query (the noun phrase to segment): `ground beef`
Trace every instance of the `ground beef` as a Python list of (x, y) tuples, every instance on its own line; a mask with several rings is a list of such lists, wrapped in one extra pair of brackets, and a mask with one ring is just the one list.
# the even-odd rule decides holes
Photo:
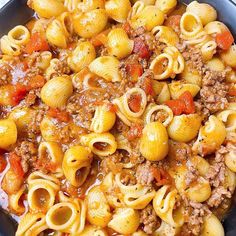
[(231, 191), (228, 190), (222, 186), (219, 187), (214, 189), (213, 190), (210, 197), (207, 201), (208, 206), (211, 207), (216, 207), (220, 206), (223, 201), (227, 198), (231, 198), (232, 196), (232, 195)]
[(196, 109), (196, 113), (197, 113), (202, 116), (204, 122), (206, 122), (208, 119), (210, 115), (210, 111), (204, 106), (201, 100), (201, 99), (196, 100), (198, 101), (194, 101), (195, 109)]
[(121, 181), (124, 185), (129, 186), (131, 186), (137, 184), (137, 181), (136, 180), (134, 171), (130, 170), (123, 170), (121, 174)]
[(203, 219), (206, 215), (210, 214), (210, 211), (207, 205), (202, 203), (199, 203), (191, 201), (187, 198), (182, 197), (184, 198), (184, 205), (185, 209), (184, 213), (185, 217), (185, 224), (183, 225), (181, 235), (185, 236), (186, 235), (200, 235), (201, 229), (203, 223)]
[(153, 207), (150, 203), (147, 207), (142, 210), (141, 209), (140, 217), (140, 221), (143, 225), (143, 231), (147, 233), (148, 234), (152, 235), (155, 231), (160, 225), (161, 221), (157, 216)]
[[(200, 49), (193, 47), (188, 46), (180, 48), (182, 47), (178, 47), (183, 56), (186, 63), (187, 64), (189, 65), (190, 69), (196, 70), (201, 74), (203, 73), (204, 67), (204, 63), (202, 58), (202, 54), (200, 50)], [(182, 45), (184, 45), (183, 43)]]
[(130, 65), (139, 63), (139, 59), (138, 55), (134, 54), (131, 55), (126, 58), (122, 60), (121, 61), (119, 66), (119, 70), (122, 77), (123, 78), (125, 78), (129, 80), (130, 82), (131, 80), (130, 76), (127, 72), (127, 66)]
[(191, 148), (188, 144), (179, 142), (171, 141), (169, 143), (169, 154), (168, 154), (170, 158), (176, 160), (178, 162), (182, 162), (190, 157), (192, 153)]
[(89, 129), (96, 108), (95, 104), (97, 103), (97, 104), (101, 103), (104, 99), (109, 98), (109, 95), (105, 93), (105, 90), (85, 90), (80, 93), (76, 93), (72, 96), (69, 99), (66, 107), (67, 113), (68, 111), (71, 115), (72, 113), (73, 120), (76, 124), (84, 128)]
[(144, 34), (146, 30), (145, 31), (145, 27), (141, 26), (142, 27), (139, 27), (136, 29), (131, 28), (130, 31), (129, 36), (130, 34), (130, 38), (134, 38)]
[(190, 186), (190, 184), (197, 180), (199, 176), (199, 174), (196, 168), (190, 160), (188, 160), (186, 164), (188, 170), (185, 177), (185, 182), (187, 186)]
[(154, 180), (154, 176), (152, 170), (151, 172), (152, 165), (150, 161), (146, 161), (144, 164), (140, 164), (137, 168), (135, 176), (136, 176), (137, 182), (143, 185), (151, 185), (153, 180)]
[(226, 150), (228, 149), (223, 146), (216, 152), (214, 160), (212, 162), (208, 172), (206, 175), (206, 179), (210, 181), (211, 186), (216, 187), (218, 187), (223, 184), (225, 179), (225, 175), (226, 167), (224, 161), (224, 156), (228, 151)]
[(31, 167), (33, 162), (34, 163), (37, 159), (37, 145), (32, 142), (28, 141), (22, 141), (15, 149), (15, 153), (19, 156), (21, 157), (21, 165), (23, 169), (24, 172), (27, 173), (29, 169), (30, 165)]
[(11, 69), (10, 65), (9, 65), (5, 62), (0, 62), (0, 86), (3, 85), (8, 84), (10, 82), (11, 74)]
[(204, 75), (202, 81), (202, 87), (200, 91), (201, 102), (204, 106), (206, 108), (210, 111), (211, 114), (224, 109), (227, 108), (228, 102), (226, 96), (228, 91), (228, 87), (224, 81), (225, 79), (225, 72), (209, 71), (209, 70), (204, 73)]
[(33, 118), (28, 126), (26, 132), (27, 130), (27, 134), (30, 139), (36, 139), (38, 134), (40, 134), (41, 130), (40, 132), (40, 124), (44, 117), (45, 113), (45, 109), (40, 109), (36, 110), (34, 115)]
[(106, 157), (101, 161), (100, 166), (100, 170), (105, 174), (109, 173), (110, 172), (114, 172), (112, 173), (116, 174), (121, 171), (123, 167), (122, 163), (120, 163), (121, 159), (121, 157), (118, 152), (113, 153), (115, 154)]

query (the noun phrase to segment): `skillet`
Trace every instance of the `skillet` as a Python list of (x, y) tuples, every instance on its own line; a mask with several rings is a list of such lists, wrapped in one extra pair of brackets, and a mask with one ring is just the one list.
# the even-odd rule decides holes
[[(26, 0), (10, 0), (0, 11), (0, 37), (8, 32), (10, 29), (19, 24), (24, 24), (33, 16), (34, 12), (26, 6)], [(218, 19), (223, 22), (229, 27), (235, 38), (236, 38), (236, 3), (230, 0), (197, 0), (200, 2), (208, 3), (216, 9), (218, 13)], [(17, 223), (2, 209), (0, 207), (0, 236), (14, 236), (17, 227)], [(236, 193), (232, 200), (232, 206), (227, 214), (224, 218), (223, 224), (225, 229), (226, 236), (236, 236)], [(188, 4), (194, 0), (179, 0), (179, 2)]]

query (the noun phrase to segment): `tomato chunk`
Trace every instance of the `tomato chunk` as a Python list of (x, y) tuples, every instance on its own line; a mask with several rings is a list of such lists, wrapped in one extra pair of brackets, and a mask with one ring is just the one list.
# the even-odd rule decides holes
[(17, 155), (13, 152), (12, 151), (9, 155), (9, 161), (11, 169), (21, 178), (23, 178), (24, 174), (24, 173), (21, 163), (21, 157)]
[(165, 26), (171, 27), (174, 31), (179, 31), (177, 30), (181, 27), (180, 26), (181, 15), (171, 15), (173, 16), (169, 16), (164, 23)]
[(18, 105), (20, 101), (24, 99), (28, 91), (28, 88), (27, 87), (23, 85), (18, 84), (14, 86), (14, 89), (11, 95), (10, 95), (12, 100), (12, 104), (13, 106)]
[(228, 93), (228, 95), (232, 96), (236, 96), (236, 86), (234, 85), (232, 86), (230, 86)]
[(180, 115), (184, 113), (185, 114), (193, 114), (195, 111), (195, 106), (194, 101), (192, 95), (189, 91), (185, 91), (179, 98), (180, 99), (171, 100), (167, 101), (166, 104), (168, 106), (171, 108), (175, 116), (176, 115)]
[(0, 173), (2, 173), (5, 169), (7, 165), (7, 163), (3, 156), (1, 154), (0, 156)]
[(55, 172), (57, 168), (57, 165), (46, 158), (42, 158), (38, 159), (36, 163), (34, 165), (36, 169), (42, 170), (46, 170), (50, 172)]
[(107, 40), (107, 35), (109, 34), (110, 30), (109, 28), (108, 30), (106, 30), (102, 32), (91, 38), (91, 43), (94, 44), (92, 45), (96, 47), (106, 44)]
[(131, 111), (135, 112), (139, 112), (141, 108), (141, 95), (138, 94), (134, 94), (130, 96), (128, 103), (129, 107), (131, 110)]
[(234, 41), (234, 39), (230, 31), (228, 30), (225, 31), (216, 35), (216, 42), (218, 47), (223, 50), (228, 50), (230, 48)]
[(54, 108), (50, 108), (47, 113), (49, 116), (54, 118), (62, 122), (69, 122), (70, 118), (69, 113), (68, 113), (65, 111), (61, 111), (58, 109)]
[(106, 103), (105, 103), (107, 110), (111, 112), (116, 113), (117, 111), (118, 110), (116, 105), (112, 103), (108, 102)]
[(132, 124), (127, 134), (127, 138), (130, 142), (131, 141), (137, 138), (140, 138), (142, 134), (143, 126), (142, 124), (136, 123), (137, 124)]
[(43, 76), (39, 75), (37, 75), (31, 78), (30, 77), (29, 86), (31, 89), (38, 88), (42, 88), (44, 85), (46, 81)]
[(185, 103), (185, 107), (184, 112), (186, 114), (193, 114), (195, 111), (195, 107), (192, 95), (189, 91), (185, 91), (179, 98), (181, 100)]
[(126, 65), (126, 71), (131, 78), (132, 81), (136, 82), (138, 79), (143, 73), (143, 69), (142, 65), (137, 62), (137, 63), (130, 64)]
[(122, 28), (127, 32), (125, 33), (130, 34), (132, 30), (132, 28), (128, 22), (125, 22), (122, 26)]
[(159, 169), (159, 168), (152, 167), (151, 170), (152, 173), (156, 181), (156, 185), (159, 186), (167, 185), (171, 184), (172, 180), (171, 177), (168, 172), (163, 169)]
[(144, 90), (147, 95), (155, 96), (155, 92), (152, 85), (152, 81), (151, 77), (147, 76), (145, 77), (144, 77), (141, 84), (141, 88)]
[(166, 104), (169, 108), (170, 107), (173, 112), (174, 115), (180, 115), (184, 112), (185, 108), (185, 104), (184, 101), (177, 99), (176, 100), (172, 100), (166, 101), (165, 105)]
[(143, 40), (139, 37), (134, 39), (134, 45), (133, 52), (139, 56), (140, 57), (144, 59), (149, 59), (151, 55), (151, 53), (148, 47)]
[(41, 34), (37, 32), (31, 35), (31, 38), (27, 45), (26, 44), (25, 51), (26, 53), (31, 54), (34, 52), (39, 51), (45, 51), (49, 50), (49, 46), (44, 36)]

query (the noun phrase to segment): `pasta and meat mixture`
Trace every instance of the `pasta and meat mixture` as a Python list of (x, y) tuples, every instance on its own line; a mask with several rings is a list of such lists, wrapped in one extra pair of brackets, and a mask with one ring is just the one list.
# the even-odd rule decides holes
[(236, 46), (229, 28), (217, 19), (217, 12), (212, 6), (194, 1), (187, 6), (177, 4), (177, 0), (147, 0), (139, 1), (119, 0), (29, 0), (27, 5), (36, 12), (36, 16), (26, 26), (18, 25), (0, 39), (0, 139), (1, 205), (19, 220), (16, 236), (56, 235), (107, 236), (111, 235), (142, 236), (148, 235), (161, 236), (225, 235), (221, 221), (230, 204), (236, 184)]

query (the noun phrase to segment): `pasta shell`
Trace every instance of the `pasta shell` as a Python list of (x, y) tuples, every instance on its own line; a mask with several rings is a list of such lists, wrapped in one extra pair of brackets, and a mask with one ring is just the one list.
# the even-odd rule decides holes
[(42, 213), (26, 213), (22, 218), (18, 226), (17, 233), (16, 231), (16, 236), (20, 236), (24, 235), (26, 236), (37, 235), (44, 231), (47, 228), (45, 220), (45, 215)]
[(192, 114), (188, 115), (185, 115), (175, 116), (170, 124), (167, 129), (168, 133), (168, 134), (170, 137), (172, 139), (179, 142), (188, 142), (195, 138), (197, 135), (201, 125), (202, 118), (197, 114)]
[(131, 54), (133, 50), (134, 42), (134, 41), (129, 39), (127, 33), (121, 28), (117, 28), (112, 30), (111, 30), (109, 34), (108, 33), (107, 45), (109, 54), (118, 58), (121, 59)]
[(67, 60), (68, 64), (73, 71), (78, 72), (88, 65), (96, 58), (96, 54), (94, 46), (89, 42), (88, 41), (86, 42), (80, 42), (77, 46), (73, 51), (71, 55), (69, 56)]
[(213, 214), (212, 214), (205, 217), (204, 218), (203, 227), (201, 233), (202, 236), (206, 236), (213, 235), (223, 236), (225, 235), (223, 226), (222, 225), (219, 219)]
[(84, 13), (75, 13), (73, 16), (73, 24), (75, 32), (80, 36), (84, 38), (91, 38), (91, 37), (96, 35), (102, 31), (105, 27), (107, 23), (108, 17), (106, 12), (105, 9), (97, 9)]
[(32, 7), (37, 14), (42, 18), (48, 18), (55, 17), (59, 15), (63, 12), (67, 10), (66, 9), (61, 1), (53, 0), (33, 0), (32, 3)]
[(8, 32), (8, 36), (9, 40), (17, 45), (23, 46), (21, 45), (26, 45), (30, 39), (30, 35), (29, 31), (25, 26), (19, 25), (18, 25)]
[(119, 60), (112, 56), (103, 56), (95, 59), (89, 66), (90, 71), (94, 73), (108, 81), (117, 82), (121, 81), (121, 76), (119, 72), (119, 64), (120, 64)]
[(211, 195), (211, 187), (209, 181), (205, 180), (205, 179), (201, 177), (192, 185), (194, 186), (189, 187), (186, 191), (186, 193), (189, 199), (195, 202), (203, 202), (207, 200)]
[[(160, 121), (166, 127), (169, 125), (173, 118), (173, 113), (171, 109), (168, 106), (164, 105), (157, 105), (153, 103), (150, 103), (147, 107), (145, 111), (143, 116), (145, 124), (148, 124), (155, 121)], [(155, 116), (158, 115), (159, 112), (159, 118), (155, 119)]]
[(168, 45), (176, 46), (177, 45), (179, 41), (179, 37), (178, 36), (172, 28), (165, 26), (157, 26), (153, 28), (152, 32), (159, 41), (164, 43)]
[(155, 26), (162, 25), (164, 21), (164, 13), (155, 6), (152, 6), (148, 5), (150, 6), (145, 6), (142, 10), (131, 18), (130, 22), (132, 27), (136, 29), (141, 26), (145, 27), (147, 31), (151, 31)]
[(172, 99), (178, 99), (183, 93), (187, 91), (191, 93), (194, 98), (200, 90), (200, 87), (198, 85), (194, 84), (187, 84), (180, 82), (170, 82), (172, 83), (168, 84), (170, 93)]
[(121, 23), (125, 22), (128, 16), (128, 14), (131, 8), (131, 5), (129, 0), (108, 0), (107, 2), (106, 0), (105, 7), (106, 11), (108, 14), (108, 16), (116, 21)]
[(0, 39), (0, 43), (1, 51), (5, 54), (7, 55), (18, 56), (21, 52), (20, 46), (11, 41), (10, 41), (9, 37), (5, 35), (6, 36), (4, 36)]
[(163, 54), (158, 55), (151, 63), (149, 68), (154, 71), (154, 78), (158, 80), (162, 80), (167, 78), (171, 76), (173, 72), (174, 62), (172, 56), (166, 53), (161, 53)]
[[(61, 202), (63, 203), (58, 203), (51, 207), (47, 213), (46, 216), (46, 221), (49, 228), (55, 230), (59, 231), (66, 232), (70, 233), (70, 228), (76, 220), (77, 215), (78, 216), (76, 207), (73, 203), (69, 202)], [(63, 216), (65, 217), (60, 217)]]
[(67, 38), (60, 22), (58, 19), (54, 19), (49, 25), (46, 31), (46, 37), (50, 44), (54, 45), (61, 48), (66, 48), (67, 46)]
[(3, 119), (5, 120), (0, 120), (0, 148), (5, 149), (6, 149), (11, 145), (15, 143), (17, 139), (17, 129), (16, 125), (14, 121), (10, 119)]
[(99, 106), (97, 107), (90, 127), (91, 130), (97, 133), (101, 133), (109, 131), (112, 128), (115, 123), (116, 118), (116, 114), (113, 112), (108, 110), (107, 104), (103, 104), (105, 105)]
[(101, 157), (107, 156), (112, 154), (116, 151), (117, 147), (117, 144), (113, 135), (109, 133), (105, 133), (99, 134), (95, 133), (91, 133), (87, 135), (83, 135), (81, 138), (81, 142), (82, 144), (87, 146), (91, 149), (93, 153)]
[(220, 147), (220, 145), (224, 142), (226, 135), (226, 130), (224, 125), (216, 116), (212, 115), (211, 115), (205, 125), (201, 127), (198, 137), (197, 141), (195, 142), (193, 146), (193, 150), (198, 152), (199, 154), (204, 155), (210, 154)]
[(84, 12), (86, 12), (97, 9), (104, 9), (105, 5), (104, 0), (83, 0), (82, 2), (78, 3), (77, 8)]
[(184, 37), (189, 39), (192, 38), (196, 38), (199, 32), (203, 30), (203, 26), (201, 21), (199, 17), (196, 14), (188, 12), (185, 12), (182, 16), (180, 21), (180, 25), (181, 33)]
[(70, 77), (66, 76), (62, 77), (55, 77), (47, 82), (43, 87), (41, 90), (41, 98), (43, 102), (49, 106), (54, 108), (58, 108), (63, 107), (66, 103), (68, 99), (72, 94), (73, 92), (73, 88), (72, 83)]
[(88, 209), (87, 212), (87, 218), (90, 223), (97, 226), (104, 227), (108, 224), (112, 216), (112, 215), (110, 212), (110, 208), (104, 194), (101, 190), (100, 186), (95, 186), (97, 187), (94, 187), (89, 191), (87, 196), (86, 199)]
[(177, 0), (167, 0), (169, 1), (161, 0), (157, 0), (155, 4), (155, 6), (157, 6), (160, 10), (166, 14), (170, 13), (177, 4)]
[(135, 210), (131, 208), (118, 208), (113, 216), (112, 220), (109, 222), (108, 226), (117, 232), (122, 234), (126, 235), (134, 233), (137, 229), (140, 223), (140, 217), (138, 211)]

